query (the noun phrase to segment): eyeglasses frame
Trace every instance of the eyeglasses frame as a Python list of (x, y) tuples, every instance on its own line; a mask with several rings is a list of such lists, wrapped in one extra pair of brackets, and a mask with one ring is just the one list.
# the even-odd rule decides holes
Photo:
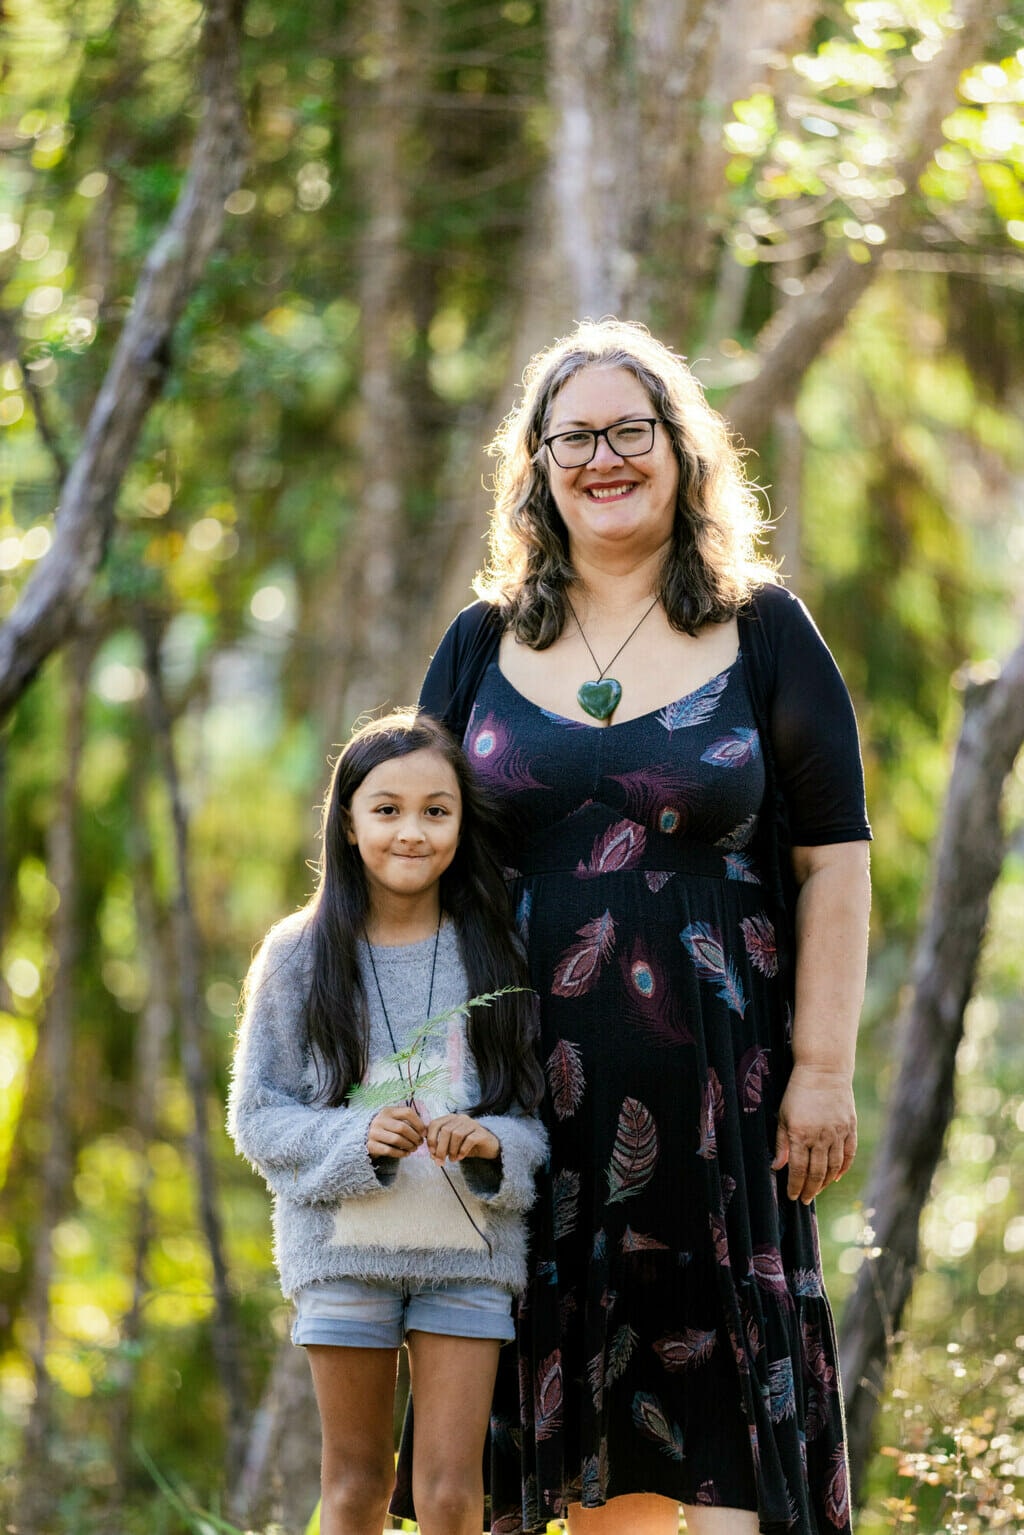
[[(587, 429), (582, 427), (552, 435), (542, 440), (541, 446), (548, 449), (557, 467), (565, 469), (572, 469), (586, 467), (596, 455), (600, 440), (604, 438), (611, 452), (624, 459), (639, 457), (653, 451), (655, 438), (653, 428), (659, 424), (663, 424), (662, 418), (631, 417), (612, 423), (604, 429)], [(594, 436), (594, 445), (590, 456), (581, 462), (570, 465), (560, 464), (551, 445), (568, 436), (576, 435), (583, 430)], [(636, 423), (647, 424), (651, 429), (651, 441), (648, 447), (636, 453), (623, 453), (612, 444), (608, 434), (617, 428), (630, 425)]]

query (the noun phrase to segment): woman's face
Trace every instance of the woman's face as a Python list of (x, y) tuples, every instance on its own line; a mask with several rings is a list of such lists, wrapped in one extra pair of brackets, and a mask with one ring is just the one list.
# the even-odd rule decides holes
[[(667, 429), (660, 422), (654, 429), (653, 447), (641, 456), (623, 457), (603, 438), (598, 439), (594, 457), (582, 467), (566, 469), (559, 467), (547, 449), (547, 470), (553, 498), (568, 531), (571, 553), (600, 557), (602, 553), (626, 553), (639, 559), (663, 549), (670, 539), (675, 519), (679, 478), (678, 465)], [(627, 369), (592, 365), (573, 376), (554, 398), (544, 437), (582, 429), (599, 430), (624, 421), (656, 417), (657, 413), (642, 383)]]

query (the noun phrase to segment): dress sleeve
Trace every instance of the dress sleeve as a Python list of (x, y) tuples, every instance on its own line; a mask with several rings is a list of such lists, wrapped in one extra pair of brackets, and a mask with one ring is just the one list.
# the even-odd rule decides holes
[(776, 587), (770, 600), (773, 622), (774, 679), (769, 715), (773, 754), (789, 821), (789, 840), (793, 846), (812, 846), (871, 839), (865, 801), (863, 773), (857, 725), (848, 690), (829, 649), (803, 603)]
[(479, 686), (488, 665), (497, 656), (501, 632), (501, 623), (497, 609), (485, 602), (478, 601), (463, 609), (448, 628), (430, 664), (420, 693), (419, 708), (444, 721), (460, 740), (464, 734)]
[(421, 688), (419, 699), (419, 708), (440, 719), (446, 719), (456, 685), (458, 646), (456, 620), (445, 633), (430, 663)]
[(365, 1144), (374, 1112), (346, 1107), (319, 1107), (308, 1102), (309, 1090), (302, 1043), (302, 1012), (307, 985), (300, 957), (304, 945), (301, 930), (288, 923), (268, 934), (246, 982), (247, 1000), (239, 1032), (228, 1103), (228, 1129), (238, 1150), (263, 1177), (274, 1194), (294, 1202), (313, 1204), (379, 1192), (387, 1177), (379, 1178)]

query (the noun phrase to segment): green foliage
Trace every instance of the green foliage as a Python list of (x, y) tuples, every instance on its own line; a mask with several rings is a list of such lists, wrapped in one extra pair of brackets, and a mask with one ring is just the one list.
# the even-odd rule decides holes
[[(405, 7), (400, 40), (375, 35), (372, 11), (337, 0), (299, 7), (249, 0), (244, 78), (254, 150), (244, 185), (228, 200), (226, 233), (175, 335), (170, 378), (124, 478), (111, 550), (83, 617), (93, 636), (78, 784), (67, 784), (66, 669), (46, 665), (4, 733), (0, 978), (0, 1462), (15, 1465), (33, 1392), (26, 1318), (49, 1128), (42, 1060), (59, 901), (50, 839), (59, 797), (78, 795), (70, 1189), (55, 1234), (47, 1369), (56, 1388), (52, 1470), (65, 1531), (218, 1529), (224, 1413), (211, 1365), (212, 1283), (187, 1146), (193, 1122), (177, 1059), (173, 828), (150, 723), (140, 615), (154, 622), (189, 822), (189, 882), (202, 940), (203, 1038), (213, 1065), (209, 1117), (218, 1125), (239, 986), (259, 935), (309, 894), (325, 753), (349, 721), (333, 716), (347, 628), (340, 577), (376, 460), (403, 453), (401, 527), (413, 551), (409, 606), (440, 583), (440, 557), (422, 558), (446, 512), (452, 474), (474, 486), (486, 466), (479, 450), (506, 401), (524, 292), (539, 279), (521, 258), (541, 198), (556, 115), (544, 74), (553, 15), (526, 0)], [(1024, 548), (1015, 501), (1024, 459), (1019, 403), (1024, 352), (1021, 7), (1008, 4), (944, 124), (944, 143), (912, 190), (901, 230), (891, 233), (901, 115), (949, 26), (944, 0), (869, 0), (824, 9), (803, 51), (772, 68), (724, 126), (730, 165), (709, 217), (730, 275), (745, 279), (739, 318), (714, 356), (742, 368), (759, 329), (839, 251), (885, 269), (801, 389), (801, 585), (852, 685), (862, 726), (875, 842), (875, 942), (860, 1080), (866, 1163), (890, 1072), (890, 1023), (918, 924), (959, 711), (956, 677), (1013, 645)], [(8, 0), (4, 125), (10, 161), (0, 196), (0, 259), (12, 339), (0, 363), (0, 617), (8, 614), (52, 543), (59, 477), (58, 457), (75, 454), (143, 263), (177, 196), (195, 135), (197, 5), (182, 0)], [(961, 1107), (924, 1232), (926, 1256), (883, 1434), (864, 1531), (998, 1527), (1020, 1491), (1022, 1411), (1007, 1354), (1020, 1332), (1020, 962), (1021, 871), (1012, 860), (999, 887), (981, 985), (961, 1063)], [(215, 1146), (231, 1278), (255, 1395), (286, 1321), (271, 1265), (265, 1195), (217, 1132)], [(385, 345), (365, 321), (379, 251), (367, 239), (387, 186), (374, 176), (373, 114), (394, 68), (406, 83), (392, 128), (403, 198), (395, 247), (405, 263), (385, 347), (405, 415), (399, 441), (368, 432), (367, 377)], [(839, 1295), (863, 1260), (860, 1170), (828, 1197), (822, 1233)], [(142, 1134), (136, 1049), (162, 1006), (171, 1025), (150, 1081), (153, 1125)], [(677, 249), (651, 252), (652, 270), (699, 291), (694, 310), (711, 313), (712, 281)], [(130, 1411), (143, 1456), (116, 1489), (116, 1415)], [(779, 445), (766, 444), (762, 478), (777, 479)], [(142, 1307), (133, 1311), (137, 1251), (142, 1250)], [(633, 11), (621, 8), (622, 49), (629, 53)]]

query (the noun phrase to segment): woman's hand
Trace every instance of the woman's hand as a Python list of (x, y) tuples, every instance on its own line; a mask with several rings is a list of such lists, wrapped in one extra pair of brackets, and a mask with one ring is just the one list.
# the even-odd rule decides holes
[(371, 1157), (383, 1157), (402, 1158), (414, 1152), (423, 1141), (427, 1133), (427, 1126), (413, 1107), (401, 1104), (381, 1109), (371, 1122), (367, 1142), (367, 1149)]
[(496, 1136), (467, 1114), (448, 1114), (432, 1119), (427, 1130), (427, 1143), (430, 1154), (435, 1162), (442, 1164), (447, 1160), (457, 1162), (469, 1157), (478, 1157), (490, 1160), (496, 1159), (500, 1154), (500, 1143)]
[(827, 1186), (842, 1176), (853, 1162), (857, 1146), (857, 1122), (850, 1074), (796, 1063), (781, 1103), (776, 1140), (776, 1155), (771, 1167), (776, 1171), (788, 1165), (787, 1193), (790, 1199), (809, 1203)]

